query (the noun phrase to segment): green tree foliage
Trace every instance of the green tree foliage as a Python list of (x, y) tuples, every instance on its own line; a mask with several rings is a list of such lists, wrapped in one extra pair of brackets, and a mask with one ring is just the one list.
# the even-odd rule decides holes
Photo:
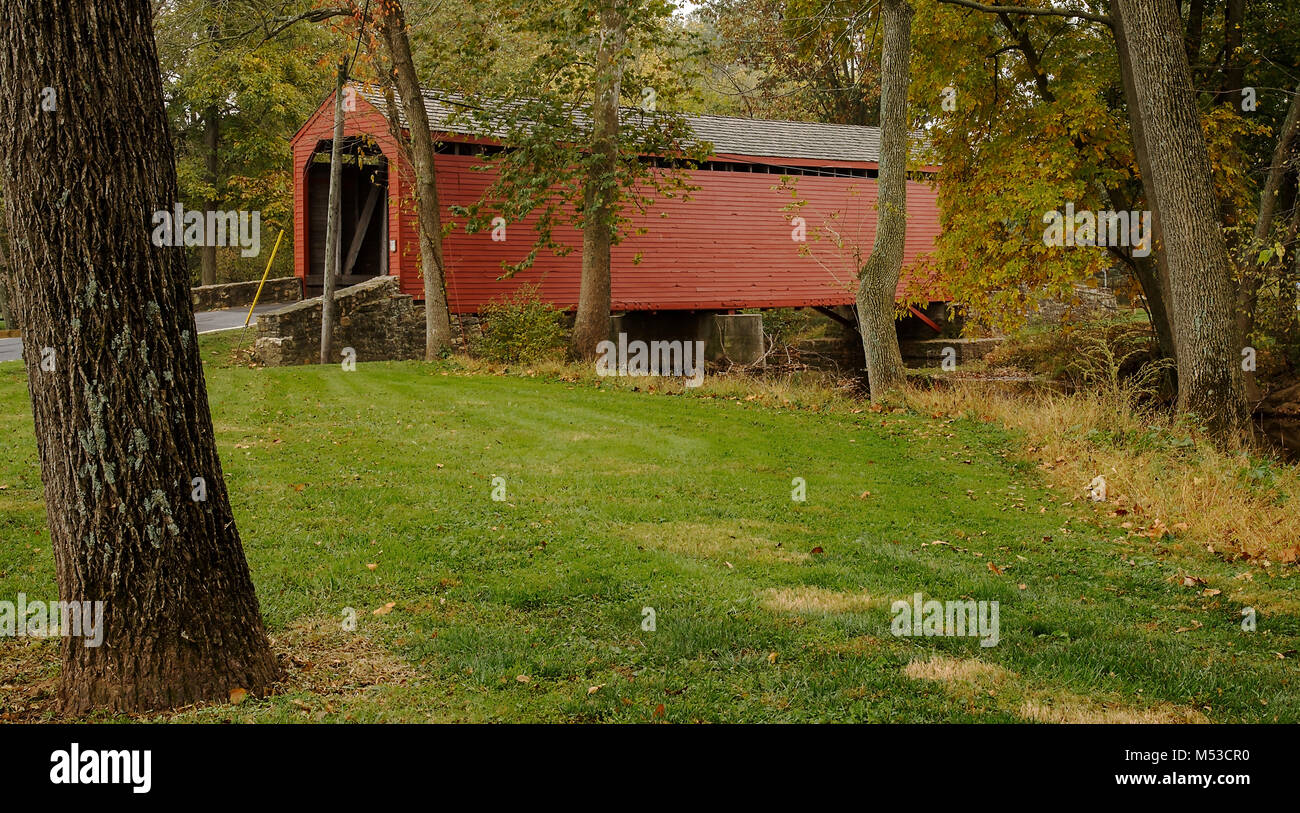
[(858, 0), (709, 0), (698, 15), (710, 35), (708, 83), (714, 93), (733, 100), (731, 113), (753, 117), (816, 121), (847, 124), (874, 125), (879, 122), (879, 71), (880, 31), (877, 4)]
[[(177, 155), (177, 168), (182, 202), (187, 208), (202, 209), (214, 200), (221, 208), (262, 211), (263, 245), (267, 247), (281, 228), (288, 230), (273, 273), (290, 273), (292, 258), (292, 164), (287, 142), (331, 90), (333, 55), (342, 48), (331, 31), (321, 25), (295, 24), (273, 34), (276, 20), (288, 19), (313, 7), (307, 1), (270, 3), (253, 0), (169, 0), (158, 3), (154, 22), (168, 115)], [(262, 273), (267, 255), (243, 259), (237, 250), (219, 250), (220, 281), (254, 278)], [(218, 172), (215, 185), (208, 174), (205, 141), (205, 113), (214, 107), (219, 113)], [(197, 283), (197, 254), (191, 249), (190, 265)]]
[[(583, 195), (593, 162), (590, 108), (596, 78), (594, 64), (599, 32), (596, 0), (574, 0), (546, 5), (506, 1), (523, 47), (535, 46), (534, 59), (521, 69), (501, 70), (476, 82), (477, 92), (461, 105), (461, 121), (511, 147), (490, 159), (498, 175), (479, 202), (459, 210), (470, 232), (488, 227), (496, 215), (513, 224), (527, 219), (539, 239), (520, 260), (503, 268), (508, 275), (531, 266), (542, 249), (565, 255), (574, 248), (554, 240), (554, 229), (560, 223), (584, 224)], [(616, 242), (628, 220), (628, 209), (649, 210), (658, 198), (690, 194), (690, 185), (681, 169), (709, 154), (710, 146), (696, 140), (675, 104), (688, 91), (682, 76), (642, 64), (634, 55), (665, 47), (671, 28), (667, 23), (673, 7), (663, 0), (628, 0), (623, 4), (627, 26), (620, 103), (619, 158), (612, 173), (597, 179), (613, 202)], [(644, 160), (642, 156), (659, 156), (662, 164)], [(502, 38), (501, 47), (510, 47), (511, 39)]]
[[(1113, 35), (1106, 25), (1060, 17), (988, 13), (931, 0), (921, 0), (913, 42), (918, 54), (912, 95), (930, 144), (928, 161), (942, 165), (938, 188), (944, 228), (930, 261), (954, 294), (994, 327), (1015, 327), (1034, 299), (1066, 292), (1071, 285), (1130, 262), (1131, 252), (1086, 247), (1065, 251), (1043, 245), (1043, 214), (1066, 206), (1097, 211), (1147, 208), (1132, 142)], [(1199, 97), (1215, 175), (1215, 185), (1229, 236), (1253, 225), (1258, 192), (1276, 124), (1285, 113), (1286, 93), (1275, 93), (1254, 112), (1242, 112), (1240, 91), (1228, 98), (1209, 77), (1223, 70), (1222, 55), (1198, 66), (1208, 84)], [(1210, 7), (1202, 33), (1202, 50), (1222, 49), (1221, 13)], [(1278, 82), (1277, 67), (1261, 54), (1247, 60), (1247, 80)], [(1256, 44), (1269, 26), (1260, 18), (1247, 38), (1251, 50), (1267, 50)], [(1043, 1), (1012, 3), (1045, 9)]]
[(998, 16), (921, 1), (916, 17), (913, 101), (923, 120), (929, 144), (928, 162), (941, 165), (938, 190), (944, 229), (928, 262), (941, 274), (950, 292), (994, 327), (1006, 329), (1018, 324), (1026, 308), (1045, 293), (1058, 294), (1113, 262), (1103, 249), (1063, 250), (1043, 244), (1043, 215), (1073, 202), (1076, 208), (1105, 209), (1104, 192), (1136, 178), (1125, 113), (1114, 106), (1119, 94), (1113, 42), (1099, 27), (1074, 21), (1020, 18), (1011, 25), (1028, 40), (1032, 57), (1014, 48), (1012, 34)]

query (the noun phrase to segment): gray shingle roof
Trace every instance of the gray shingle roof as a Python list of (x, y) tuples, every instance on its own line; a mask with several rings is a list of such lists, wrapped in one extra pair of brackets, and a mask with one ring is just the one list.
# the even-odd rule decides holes
[[(879, 157), (879, 127), (767, 120), (711, 115), (685, 115), (686, 120), (700, 139), (713, 143), (715, 153), (767, 157), (877, 162)], [(452, 118), (457, 109), (467, 104), (463, 98), (451, 94), (425, 90), (423, 96), (431, 127), (435, 130), (476, 136), (467, 121), (457, 122)], [(386, 116), (387, 110), (383, 94), (374, 88), (359, 87), (357, 92)], [(399, 122), (402, 127), (409, 127), (399, 101)], [(640, 111), (630, 110), (633, 115)]]
[(866, 126), (752, 119), (709, 115), (688, 115), (687, 120), (699, 137), (712, 143), (717, 153), (792, 158), (877, 162), (879, 157), (879, 128)]

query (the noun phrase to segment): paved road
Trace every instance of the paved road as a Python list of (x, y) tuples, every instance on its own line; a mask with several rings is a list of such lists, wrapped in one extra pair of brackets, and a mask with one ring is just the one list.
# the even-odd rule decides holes
[[(247, 307), (195, 313), (196, 325), (200, 334), (210, 333), (242, 327), (248, 311)], [(21, 338), (2, 338), (0, 342), (0, 362), (21, 360)], [(255, 324), (259, 313), (283, 307), (289, 303), (271, 303), (267, 304), (259, 304), (255, 309), (250, 325)]]

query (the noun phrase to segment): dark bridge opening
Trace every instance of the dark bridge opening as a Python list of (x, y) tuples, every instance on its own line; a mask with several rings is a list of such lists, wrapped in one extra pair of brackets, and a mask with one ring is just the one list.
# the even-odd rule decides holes
[[(336, 287), (348, 286), (388, 273), (388, 160), (370, 139), (351, 137), (344, 140), (340, 157), (341, 168), (340, 211), (342, 227), (339, 254), (341, 273), (336, 279)], [(332, 141), (321, 140), (307, 166), (308, 240), (309, 265), (305, 282), (308, 296), (318, 296), (323, 290)]]

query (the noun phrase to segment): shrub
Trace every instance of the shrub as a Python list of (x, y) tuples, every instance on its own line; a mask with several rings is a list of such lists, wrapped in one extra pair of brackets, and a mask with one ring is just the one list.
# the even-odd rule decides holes
[(564, 313), (540, 299), (535, 285), (523, 285), (510, 297), (488, 303), (481, 313), (482, 337), (477, 341), (476, 351), (486, 360), (503, 363), (528, 363), (557, 355), (565, 343)]
[(1148, 398), (1163, 395), (1170, 366), (1169, 361), (1159, 359), (1149, 324), (1129, 319), (1087, 322), (1045, 330), (1025, 330), (1011, 337), (985, 358), (990, 367), (1011, 366), (1055, 380), (1066, 382), (1075, 388), (1101, 392), (1112, 397)]

